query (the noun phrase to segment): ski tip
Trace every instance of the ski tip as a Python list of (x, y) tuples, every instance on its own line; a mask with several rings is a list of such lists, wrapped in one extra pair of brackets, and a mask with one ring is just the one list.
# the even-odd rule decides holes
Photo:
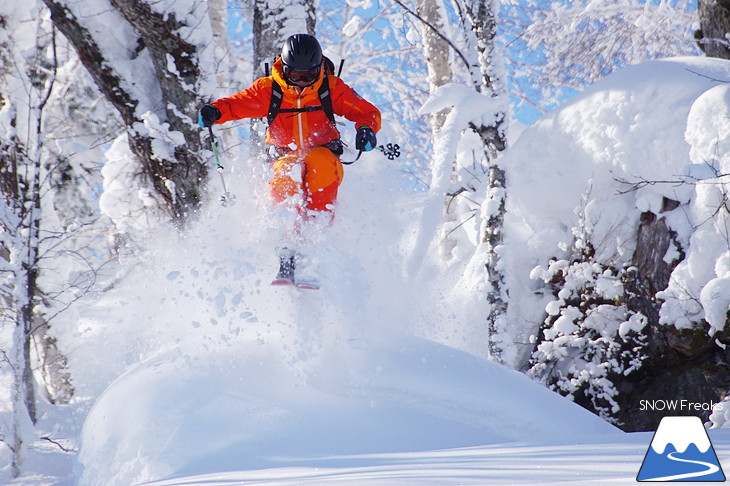
[(272, 286), (294, 286), (294, 282), (292, 280), (284, 278), (276, 278), (278, 279), (274, 279), (271, 283)]
[(299, 282), (295, 285), (298, 289), (309, 290), (318, 290), (321, 288), (318, 284), (310, 282)]

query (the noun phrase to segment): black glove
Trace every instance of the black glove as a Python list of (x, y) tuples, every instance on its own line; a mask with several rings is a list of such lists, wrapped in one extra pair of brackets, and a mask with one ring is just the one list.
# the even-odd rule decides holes
[(200, 127), (206, 128), (212, 126), (214, 122), (221, 118), (221, 114), (219, 110), (214, 106), (210, 104), (205, 104), (200, 110), (198, 118), (198, 123)]
[(364, 126), (359, 128), (357, 132), (356, 138), (355, 149), (362, 151), (371, 151), (376, 147), (377, 143), (376, 135), (371, 128)]

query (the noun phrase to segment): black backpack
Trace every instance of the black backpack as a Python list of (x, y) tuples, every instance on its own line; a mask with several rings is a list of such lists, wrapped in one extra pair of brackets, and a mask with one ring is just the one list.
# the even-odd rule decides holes
[[(329, 85), (328, 74), (334, 74), (334, 63), (328, 58), (324, 56), (324, 77), (318, 92), (320, 101), (320, 105), (301, 108), (295, 108), (281, 109), (283, 94), (281, 86), (274, 80), (272, 84), (272, 94), (267, 117), (270, 126), (279, 113), (294, 113), (309, 112), (323, 110), (332, 124), (335, 125), (335, 117), (332, 106), (332, 102), (329, 89)], [(339, 69), (337, 75), (340, 75), (345, 59), (341, 60)], [(268, 62), (265, 67), (266, 75), (269, 75)]]

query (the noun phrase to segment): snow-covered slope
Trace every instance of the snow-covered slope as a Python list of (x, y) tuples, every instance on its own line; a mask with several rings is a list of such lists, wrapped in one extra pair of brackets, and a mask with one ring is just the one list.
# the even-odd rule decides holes
[[(634, 477), (650, 439), (648, 434), (626, 435), (519, 374), (468, 353), (485, 347), (479, 263), (444, 265), (424, 251), (424, 216), (443, 203), (441, 195), (413, 194), (400, 179), (398, 170), (380, 155), (370, 153), (348, 169), (335, 222), (313, 246), (323, 284), (321, 292), (305, 293), (268, 286), (276, 265), (274, 253), (287, 219), (267, 209), (264, 171), (234, 156), (223, 164), (236, 170), (226, 179), (237, 196), (237, 206), (222, 208), (214, 202), (183, 238), (161, 229), (145, 266), (136, 269), (123, 284), (81, 312), (68, 333), (76, 344), (69, 356), (80, 395), (96, 401), (84, 425), (78, 462), (81, 485), (122, 484), (176, 477), (158, 484), (226, 484), (258, 479), (275, 484), (315, 483), (343, 477), (362, 484), (398, 484), (401, 477), (419, 484), (446, 484), (459, 481), (474, 484), (590, 482), (625, 484)], [(510, 181), (507, 261), (516, 336), (524, 343), (543, 315), (545, 298), (533, 295), (529, 272), (570, 238), (581, 197), (590, 187), (595, 230), (607, 234), (605, 251), (626, 255), (632, 241), (615, 228), (613, 217), (632, 222), (642, 210), (655, 208), (662, 195), (691, 199), (695, 187), (648, 186), (629, 197), (616, 198), (617, 178), (674, 176), (699, 159), (683, 136), (694, 101), (730, 73), (724, 61), (684, 59), (649, 63), (612, 76), (524, 132), (507, 156)], [(700, 115), (694, 119), (691, 140), (699, 140)], [(539, 471), (526, 472), (524, 463), (535, 464)]]
[(242, 343), (234, 350), (194, 355), (166, 354), (134, 368), (120, 378), (101, 396), (87, 418), (82, 438), (83, 485), (125, 485), (180, 475), (304, 465), (332, 456), (413, 452), (520, 441), (572, 440), (596, 434), (620, 434), (604, 422), (572, 403), (528, 380), (523, 374), (431, 342), (391, 334), (376, 342), (361, 340), (333, 342), (308, 362), (293, 362), (278, 343)]
[[(395, 169), (377, 155), (350, 170), (335, 223), (315, 247), (324, 289), (310, 292), (268, 286), (275, 268), (274, 250), (283, 221), (261, 203), (263, 187), (243, 169), (241, 177), (232, 177), (239, 203), (228, 209), (212, 203), (208, 215), (169, 253), (168, 248), (178, 237), (160, 238), (160, 252), (153, 265), (138, 270), (132, 279), (136, 288), (112, 292), (101, 305), (106, 321), (89, 313), (82, 327), (91, 353), (101, 341), (113, 338), (119, 345), (108, 350), (109, 363), (130, 363), (132, 367), (103, 392), (90, 412), (84, 426), (79, 457), (82, 485), (126, 485), (178, 475), (303, 464), (317, 458), (348, 454), (399, 453), (520, 441), (526, 438), (569, 440), (583, 434), (617, 434), (615, 428), (515, 371), (455, 349), (413, 336), (433, 296), (421, 294), (430, 287), (408, 279), (402, 254), (420, 207), (397, 202), (402, 193)], [(121, 370), (117, 364), (94, 369), (83, 379), (99, 388)]]

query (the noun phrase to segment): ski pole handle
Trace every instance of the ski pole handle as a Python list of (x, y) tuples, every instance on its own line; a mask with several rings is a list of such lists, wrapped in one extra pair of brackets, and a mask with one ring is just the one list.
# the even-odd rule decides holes
[(219, 174), (223, 191), (223, 193), (220, 198), (221, 205), (225, 207), (234, 204), (235, 199), (235, 195), (229, 192), (228, 191), (223, 174), (225, 168), (221, 165), (217, 143), (212, 130), (212, 126), (208, 126), (209, 133), (211, 141), (211, 145), (215, 156), (216, 166), (216, 170)]
[(212, 126), (208, 126), (209, 133), (211, 141), (211, 145), (215, 156), (216, 165), (219, 172), (223, 172), (223, 167), (220, 162), (220, 159), (218, 150), (217, 143), (212, 130)]

